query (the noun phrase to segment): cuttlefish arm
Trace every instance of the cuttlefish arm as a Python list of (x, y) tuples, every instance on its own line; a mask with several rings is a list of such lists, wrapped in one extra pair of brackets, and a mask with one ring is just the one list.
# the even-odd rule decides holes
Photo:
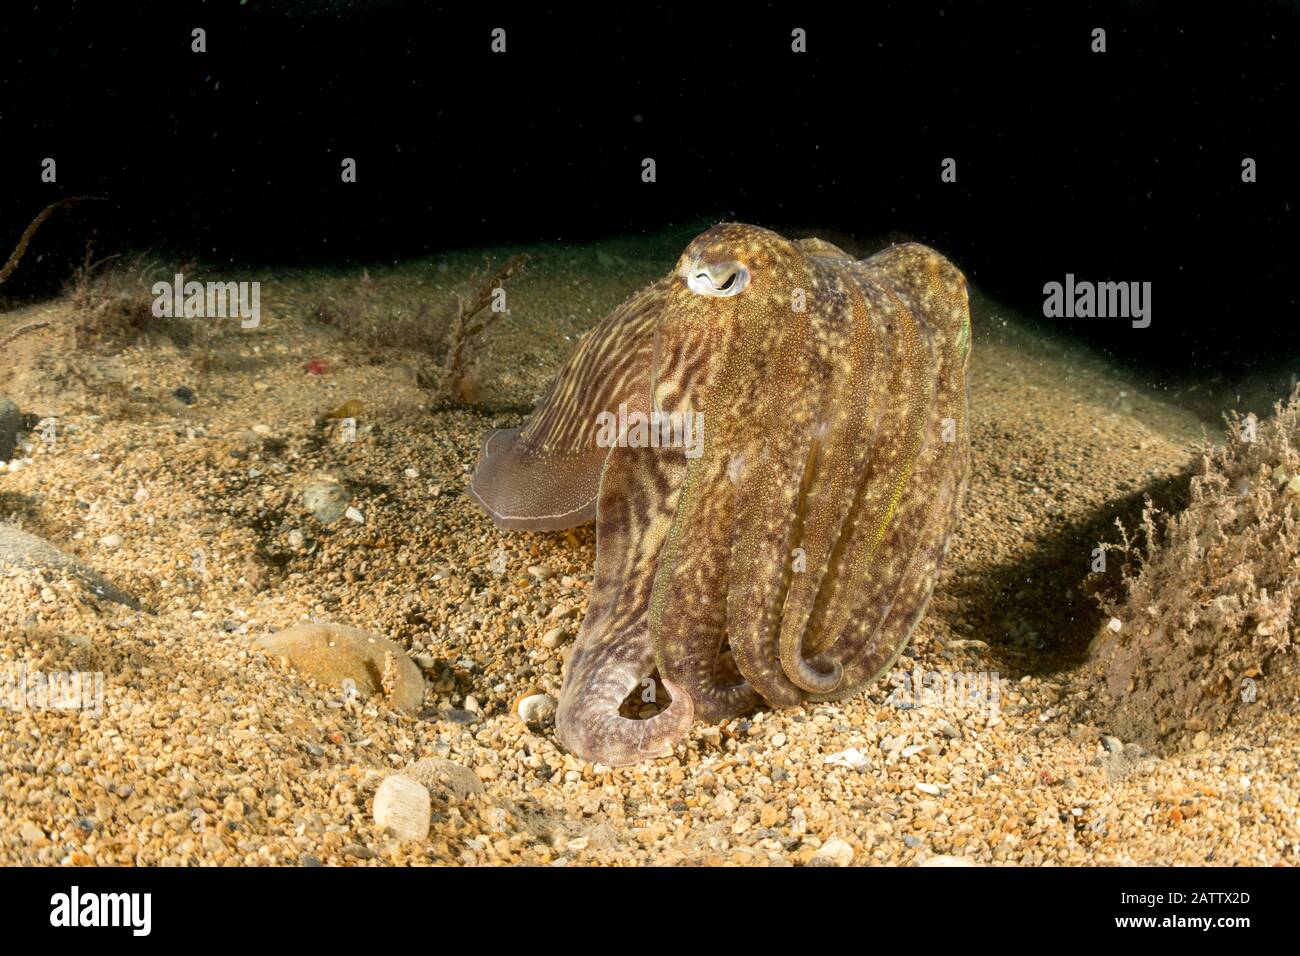
[(676, 741), (686, 736), (694, 718), (691, 697), (667, 677), (663, 682), (672, 698), (667, 708), (647, 720), (620, 717), (619, 707), (636, 688), (652, 694), (655, 662), (647, 621), (653, 583), (662, 545), (671, 523), (685, 469), (685, 460), (680, 449), (615, 447), (610, 452), (601, 481), (597, 509), (597, 559), (589, 606), (564, 676), (556, 719), (557, 734), (563, 744), (580, 757), (610, 766), (622, 766), (670, 754)]
[(531, 415), (520, 427), (490, 431), (484, 439), (479, 461), (468, 487), (468, 493), (502, 529), (536, 531), (557, 530), (589, 523), (595, 518), (600, 477), (609, 449), (597, 444), (597, 416), (602, 412), (617, 413), (621, 403), (630, 411), (648, 411), (650, 367), (654, 329), (665, 301), (666, 278), (636, 293), (585, 334)]
[[(794, 703), (803, 693), (783, 672), (776, 643), (792, 569), (792, 549), (798, 544), (815, 463), (828, 452), (833, 460), (856, 455), (828, 429), (834, 417), (833, 386), (840, 376), (840, 348), (851, 347), (857, 365), (869, 360), (864, 342), (849, 343), (844, 325), (830, 320), (849, 306), (849, 292), (831, 264), (842, 252), (816, 239), (790, 243), (765, 230), (725, 225), (703, 234), (683, 255), (659, 332), (660, 339), (684, 343), (702, 339), (710, 344), (710, 361), (696, 388), (706, 427), (703, 454), (690, 464), (652, 595), (651, 631), (660, 671), (687, 690), (701, 719), (714, 721), (738, 714), (760, 702)], [(731, 276), (744, 275), (747, 285), (737, 291)], [(713, 278), (726, 278), (718, 292)]]
[[(762, 318), (745, 324), (707, 394), (705, 418), (714, 427), (702, 461), (692, 465), (660, 576), (662, 607), (657, 630), (663, 670), (685, 685), (701, 715), (728, 716), (759, 697), (775, 706), (795, 705), (810, 694), (832, 692), (842, 684), (845, 662), (836, 658), (808, 659), (802, 643), (819, 598), (839, 574), (859, 586), (882, 535), (858, 543), (846, 554), (842, 534), (857, 521), (878, 529), (886, 527), (919, 449), (933, 393), (930, 346), (916, 318), (901, 312), (882, 290), (859, 283), (839, 266), (807, 258), (790, 262), (782, 284), (803, 290), (802, 309), (775, 293), (760, 305)], [(715, 645), (723, 633), (743, 682), (726, 683), (719, 678)]]
[[(966, 385), (970, 330), (965, 279), (947, 260), (921, 245), (898, 246), (846, 271), (845, 279), (860, 292), (868, 314), (881, 317), (894, 353), (858, 382), (852, 374), (842, 377), (841, 386), (859, 394), (863, 408), (879, 408), (874, 429), (868, 430), (871, 416), (848, 413), (839, 417), (841, 450), (859, 444), (869, 449), (865, 461), (846, 453), (839, 469), (828, 459), (823, 469), (825, 493), (817, 489), (816, 465), (799, 538), (807, 557), (807, 571), (795, 575), (782, 603), (778, 652), (782, 673), (812, 701), (848, 697), (889, 668), (905, 646), (932, 593), (965, 487), (969, 458)], [(891, 351), (880, 341), (872, 351), (883, 356)], [(770, 631), (759, 651), (770, 653)], [(845, 354), (851, 371), (855, 349)], [(848, 501), (847, 512), (835, 504)]]
[[(832, 355), (830, 375), (807, 397), (814, 436), (804, 457), (788, 462), (785, 483), (794, 486), (796, 469), (802, 467), (798, 494), (787, 529), (786, 552), (798, 555), (799, 564), (777, 580), (765, 541), (747, 560), (756, 565), (767, 564), (766, 574), (783, 586), (772, 606), (777, 610), (770, 622), (745, 621), (733, 634), (733, 647), (743, 672), (761, 671), (764, 696), (775, 703), (793, 705), (810, 694), (830, 692), (842, 685), (847, 661), (833, 655), (814, 656), (819, 611), (831, 593), (863, 590), (886, 527), (909, 480), (927, 418), (934, 387), (927, 374), (932, 352), (916, 318), (896, 309), (887, 292), (837, 269), (827, 283), (836, 293), (819, 302), (835, 327), (820, 336)], [(857, 526), (873, 532), (860, 537), (849, 533)]]
[[(730, 716), (759, 699), (781, 706), (849, 694), (890, 664), (906, 642), (931, 593), (966, 477), (965, 354), (970, 340), (964, 281), (946, 260), (924, 247), (906, 246), (861, 264), (836, 258), (822, 248), (792, 250), (752, 229), (753, 244), (721, 227), (683, 260), (688, 274), (717, 272), (725, 255), (762, 263), (751, 269), (763, 295), (710, 306), (708, 327), (718, 353), (701, 393), (709, 430), (703, 456), (690, 464), (652, 595), (650, 623), (660, 671), (687, 690), (704, 720)], [(691, 301), (670, 295), (663, 326), (693, 312)]]
[[(902, 308), (923, 321), (934, 352), (934, 403), (908, 484), (909, 492), (901, 497), (872, 564), (866, 586), (853, 591), (841, 589), (828, 596), (807, 630), (815, 638), (806, 651), (847, 662), (840, 687), (811, 695), (814, 700), (841, 698), (855, 692), (892, 666), (929, 602), (964, 496), (970, 461), (969, 416), (966, 384), (971, 334), (966, 278), (946, 259), (924, 246), (906, 244), (884, 251), (863, 264), (869, 271), (888, 280), (889, 287)], [(849, 550), (871, 532), (860, 525), (848, 533)]]
[(807, 259), (798, 247), (764, 230), (724, 223), (696, 238), (679, 260), (656, 337), (655, 375), (652, 381), (656, 407), (673, 413), (703, 416), (703, 445), (688, 462), (677, 505), (663, 548), (651, 598), (650, 633), (660, 673), (688, 693), (701, 720), (715, 722), (741, 713), (761, 702), (760, 693), (737, 671), (728, 640), (732, 625), (727, 597), (733, 581), (734, 534), (750, 522), (740, 511), (740, 483), (780, 450), (763, 447), (745, 426), (762, 394), (769, 360), (780, 333), (780, 323), (771, 320), (783, 293), (787, 304), (803, 273), (797, 270)]
[(816, 239), (791, 243), (766, 230), (724, 224), (700, 236), (683, 254), (658, 333), (659, 340), (675, 343), (666, 355), (690, 354), (692, 342), (707, 342), (707, 360), (684, 404), (702, 408), (706, 434), (701, 455), (690, 463), (661, 559), (651, 603), (650, 628), (660, 672), (688, 692), (701, 719), (714, 721), (737, 715), (765, 699), (775, 703), (800, 693), (782, 673), (774, 656), (753, 653), (756, 635), (775, 634), (788, 581), (791, 543), (797, 532), (806, 465), (822, 435), (824, 390), (834, 371), (824, 317), (807, 303), (845, 294), (830, 281), (829, 258), (842, 252)]

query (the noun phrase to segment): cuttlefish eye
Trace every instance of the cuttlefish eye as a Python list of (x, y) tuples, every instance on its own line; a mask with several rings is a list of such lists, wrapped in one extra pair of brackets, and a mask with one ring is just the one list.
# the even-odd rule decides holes
[(735, 261), (708, 263), (697, 260), (688, 267), (685, 276), (687, 286), (695, 293), (711, 297), (727, 297), (737, 295), (746, 288), (749, 282), (749, 270), (742, 264)]

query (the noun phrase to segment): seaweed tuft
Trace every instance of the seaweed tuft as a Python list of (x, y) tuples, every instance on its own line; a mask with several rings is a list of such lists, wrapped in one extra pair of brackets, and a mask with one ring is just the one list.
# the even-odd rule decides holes
[(1138, 531), (1132, 535), (1120, 525), (1121, 542), (1112, 548), (1131, 557), (1119, 598), (1101, 601), (1108, 618), (1091, 647), (1091, 662), (1113, 707), (1113, 732), (1153, 745), (1175, 741), (1184, 735), (1217, 731), (1272, 706), (1290, 706), (1300, 687), (1295, 650), (1300, 618), (1300, 392), (1298, 388), (1266, 421), (1236, 414), (1229, 416), (1224, 444), (1202, 447), (1185, 509), (1173, 515), (1161, 514), (1148, 500)]

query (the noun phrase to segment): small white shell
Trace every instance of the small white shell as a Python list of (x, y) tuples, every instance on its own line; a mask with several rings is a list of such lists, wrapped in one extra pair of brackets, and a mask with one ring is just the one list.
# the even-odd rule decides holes
[(546, 694), (534, 694), (521, 698), (516, 705), (516, 713), (525, 724), (540, 725), (545, 723), (554, 716), (557, 704), (553, 698)]

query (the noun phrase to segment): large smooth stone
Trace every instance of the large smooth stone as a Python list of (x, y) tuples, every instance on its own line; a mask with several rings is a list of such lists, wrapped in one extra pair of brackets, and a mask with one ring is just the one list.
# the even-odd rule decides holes
[(439, 795), (464, 800), (483, 794), (485, 788), (478, 776), (470, 769), (452, 761), (435, 757), (426, 757), (415, 762), (401, 771), (402, 775), (423, 785), (430, 791)]
[(273, 655), (286, 658), (294, 669), (323, 683), (342, 687), (345, 680), (353, 680), (357, 692), (366, 696), (383, 695), (383, 677), (386, 658), (390, 653), (395, 664), (393, 693), (389, 702), (399, 709), (410, 712), (418, 710), (423, 699), (424, 679), (419, 669), (400, 646), (388, 639), (356, 628), (333, 624), (304, 623), (257, 639), (252, 646)]
[(30, 569), (53, 569), (69, 573), (96, 596), (139, 610), (140, 605), (137, 599), (118, 588), (93, 569), (78, 559), (62, 551), (43, 539), (12, 526), (0, 525), (0, 564), (7, 563)]

